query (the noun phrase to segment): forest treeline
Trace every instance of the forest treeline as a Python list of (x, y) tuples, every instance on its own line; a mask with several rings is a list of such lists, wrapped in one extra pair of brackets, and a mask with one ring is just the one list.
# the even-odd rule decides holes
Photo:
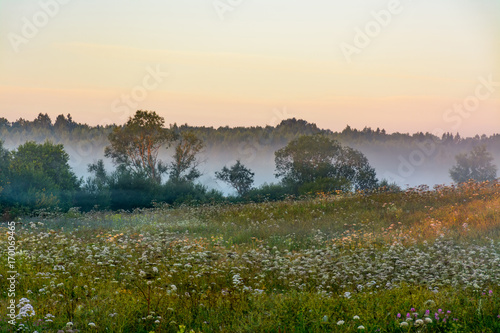
[[(245, 200), (249, 201), (278, 200), (288, 196), (298, 196), (321, 192), (339, 192), (387, 189), (398, 190), (398, 186), (377, 175), (368, 158), (354, 147), (366, 143), (389, 147), (408, 147), (431, 143), (439, 150), (452, 146), (456, 149), (485, 146), (500, 148), (500, 135), (462, 138), (457, 134), (445, 133), (440, 137), (427, 133), (406, 134), (398, 133), (387, 134), (385, 130), (366, 128), (358, 130), (347, 127), (341, 132), (319, 129), (316, 124), (294, 118), (284, 120), (276, 126), (254, 127), (197, 127), (186, 125), (166, 125), (164, 119), (153, 112), (139, 110), (125, 125), (92, 126), (75, 122), (70, 114), (58, 116), (54, 121), (46, 114), (40, 114), (32, 121), (22, 119), (12, 122), (0, 117), (0, 212), (5, 220), (16, 216), (56, 210), (66, 211), (74, 206), (86, 211), (96, 209), (127, 210), (161, 204), (208, 203)], [(273, 152), (275, 177), (280, 181), (253, 186), (255, 173), (236, 157), (233, 164), (221, 160), (213, 177), (234, 189), (237, 194), (227, 197), (222, 193), (199, 182), (201, 174), (200, 166), (204, 161), (199, 158), (202, 150), (234, 151), (237, 146), (240, 153), (248, 151), (248, 147), (263, 147)], [(78, 177), (69, 164), (71, 154), (84, 155), (98, 150), (105, 157), (86, 164), (87, 177)], [(106, 167), (105, 158), (113, 162), (113, 168)], [(493, 159), (488, 155), (490, 165)]]
[[(216, 146), (223, 148), (233, 146), (237, 143), (245, 142), (250, 140), (272, 145), (276, 144), (285, 145), (291, 140), (301, 135), (322, 134), (339, 141), (354, 144), (360, 144), (366, 142), (382, 142), (408, 146), (420, 141), (431, 140), (437, 144), (448, 145), (462, 145), (467, 146), (480, 143), (489, 146), (500, 146), (500, 134), (475, 136), (463, 138), (457, 133), (447, 132), (437, 136), (429, 132), (405, 133), (387, 133), (384, 129), (367, 127), (360, 130), (346, 126), (342, 132), (336, 132), (326, 129), (321, 129), (315, 124), (299, 119), (292, 118), (283, 120), (276, 126), (262, 126), (236, 127), (222, 126), (217, 128), (201, 126), (178, 125), (180, 131), (191, 131), (205, 143), (207, 147)], [(108, 145), (108, 136), (118, 124), (92, 126), (74, 121), (71, 115), (60, 115), (54, 120), (46, 114), (40, 114), (32, 121), (21, 118), (11, 122), (7, 118), (0, 117), (0, 138), (9, 144), (18, 145), (27, 141), (42, 141), (49, 140), (56, 143), (73, 142), (91, 140), (97, 144)]]

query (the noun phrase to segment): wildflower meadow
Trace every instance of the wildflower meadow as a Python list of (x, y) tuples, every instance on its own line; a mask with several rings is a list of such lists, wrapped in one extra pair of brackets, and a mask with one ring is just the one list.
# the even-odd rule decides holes
[(419, 187), (400, 192), (380, 192), (369, 194), (324, 194), (275, 202), (170, 207), (159, 205), (155, 208), (124, 212), (93, 212), (82, 214), (75, 208), (64, 214), (48, 213), (2, 224), (0, 237), (1, 265), (0, 332), (146, 332), (500, 332), (500, 183), (469, 183), (461, 186)]

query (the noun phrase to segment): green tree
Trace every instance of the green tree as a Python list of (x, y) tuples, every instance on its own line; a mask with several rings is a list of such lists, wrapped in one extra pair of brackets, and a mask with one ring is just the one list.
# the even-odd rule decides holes
[(153, 179), (149, 177), (144, 173), (133, 172), (130, 168), (128, 168), (123, 165), (119, 165), (115, 171), (109, 176), (110, 205), (111, 209), (116, 210), (120, 209), (129, 210), (136, 208), (152, 207), (153, 202), (159, 198), (161, 189), (161, 185)]
[(42, 144), (38, 144), (30, 140), (12, 152), (12, 158), (9, 169), (11, 177), (10, 196), (12, 200), (12, 204), (17, 204), (26, 205), (32, 208), (54, 207), (59, 205), (63, 208), (69, 208), (73, 203), (73, 198), (80, 185), (80, 182), (69, 166), (69, 155), (65, 152), (62, 144), (54, 144), (48, 141)]
[(73, 129), (76, 125), (76, 123), (74, 123), (70, 114), (67, 115), (67, 119), (63, 114), (59, 115), (58, 115), (54, 124), (54, 128), (59, 131), (64, 130), (69, 130)]
[(394, 182), (389, 182), (389, 180), (385, 179), (384, 179), (379, 182), (377, 188), (378, 186), (379, 191), (388, 192), (394, 192), (392, 193), (402, 192), (401, 187)]
[(251, 190), (254, 179), (254, 174), (251, 170), (247, 168), (238, 160), (234, 165), (229, 168), (224, 166), (221, 171), (215, 172), (216, 178), (222, 181), (227, 183), (234, 188), (237, 192), (239, 196), (243, 196)]
[(52, 125), (52, 121), (46, 112), (45, 114), (39, 113), (38, 117), (33, 121), (33, 124), (35, 128), (44, 128), (46, 129), (51, 127)]
[(92, 176), (88, 178), (82, 189), (84, 194), (80, 197), (81, 204), (87, 210), (94, 208), (95, 205), (105, 209), (109, 207), (111, 202), (110, 179), (108, 174), (105, 168), (103, 160), (99, 159), (96, 163), (89, 164), (87, 170)]
[(321, 135), (302, 136), (292, 141), (285, 147), (275, 152), (276, 176), (282, 179), (283, 183), (298, 192), (303, 185), (309, 190), (323, 190), (332, 191), (337, 189), (344, 190), (350, 188), (362, 190), (376, 187), (377, 181), (374, 170), (369, 164), (365, 156), (360, 152), (348, 147), (344, 147), (336, 141)]
[(0, 140), (0, 199), (1, 197), (1, 193), (6, 186), (8, 186), (9, 182), (9, 172), (11, 160), (11, 155), (9, 151), (3, 147), (3, 141)]
[(328, 178), (332, 176), (335, 170), (332, 162), (339, 156), (341, 149), (341, 145), (337, 142), (321, 135), (316, 135), (312, 136), (302, 136), (297, 139), (293, 140), (285, 147), (275, 152), (275, 157), (276, 171), (275, 176), (282, 179), (283, 183), (290, 185), (299, 185), (313, 182), (319, 178)]
[(9, 120), (3, 117), (0, 117), (0, 128), (5, 127), (10, 127), (10, 122), (8, 121)]
[(341, 152), (338, 156), (335, 165), (336, 172), (335, 173), (337, 179), (345, 179), (354, 185), (354, 190), (364, 190), (375, 189), (378, 184), (378, 178), (377, 180), (375, 169), (371, 167), (367, 158), (359, 151), (349, 147), (342, 147)]
[(105, 156), (112, 158), (115, 164), (123, 166), (138, 174), (144, 174), (149, 178), (159, 183), (161, 182), (161, 175), (167, 171), (167, 168), (158, 157), (160, 149), (165, 147), (168, 148), (175, 139), (174, 132), (164, 128), (164, 118), (159, 116), (153, 111), (146, 111), (138, 110), (133, 118), (129, 118), (125, 125), (116, 128), (108, 136), (111, 145), (105, 148)]
[(451, 168), (449, 172), (452, 180), (457, 183), (466, 182), (469, 180), (484, 181), (491, 181), (496, 179), (497, 175), (497, 168), (493, 163), (493, 157), (487, 150), (485, 145), (481, 145), (473, 148), (473, 150), (468, 153), (459, 154), (455, 157), (456, 161), (456, 165)]
[(180, 134), (171, 165), (170, 170), (170, 180), (177, 183), (182, 182), (192, 182), (201, 176), (201, 174), (198, 169), (199, 163), (197, 156), (200, 153), (204, 146), (203, 142), (193, 133), (188, 131)]

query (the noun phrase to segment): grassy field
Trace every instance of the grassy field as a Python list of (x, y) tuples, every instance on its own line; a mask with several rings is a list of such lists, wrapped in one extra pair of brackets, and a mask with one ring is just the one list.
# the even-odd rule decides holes
[[(206, 332), (500, 332), (500, 184), (469, 184), (460, 188), (442, 187), (431, 191), (421, 188), (399, 193), (381, 193), (369, 195), (323, 195), (308, 199), (270, 203), (174, 208), (162, 207), (130, 213), (122, 212), (81, 214), (75, 211), (62, 215), (21, 221), (16, 224), (16, 250), (12, 269), (8, 265), (8, 226), (3, 224), (0, 238), (1, 266), (1, 332)], [(15, 325), (8, 324), (9, 285), (10, 270), (17, 271), (15, 289)]]

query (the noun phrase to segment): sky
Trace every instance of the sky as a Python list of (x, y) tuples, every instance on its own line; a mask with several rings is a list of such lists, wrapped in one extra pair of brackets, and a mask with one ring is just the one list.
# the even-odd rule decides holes
[(379, 127), (391, 132), (458, 132), (463, 136), (500, 133), (500, 2), (496, 0), (392, 0), (388, 1), (276, 0), (35, 0), (0, 0), (0, 116), (13, 121), (19, 118), (33, 119), (40, 113), (48, 113), (54, 120), (57, 115), (70, 113), (75, 121), (91, 124), (123, 123), (139, 109), (156, 111), (169, 123), (212, 126), (251, 126), (276, 125), (283, 119), (294, 117), (317, 123), (319, 127), (339, 131), (349, 125), (354, 128)]

